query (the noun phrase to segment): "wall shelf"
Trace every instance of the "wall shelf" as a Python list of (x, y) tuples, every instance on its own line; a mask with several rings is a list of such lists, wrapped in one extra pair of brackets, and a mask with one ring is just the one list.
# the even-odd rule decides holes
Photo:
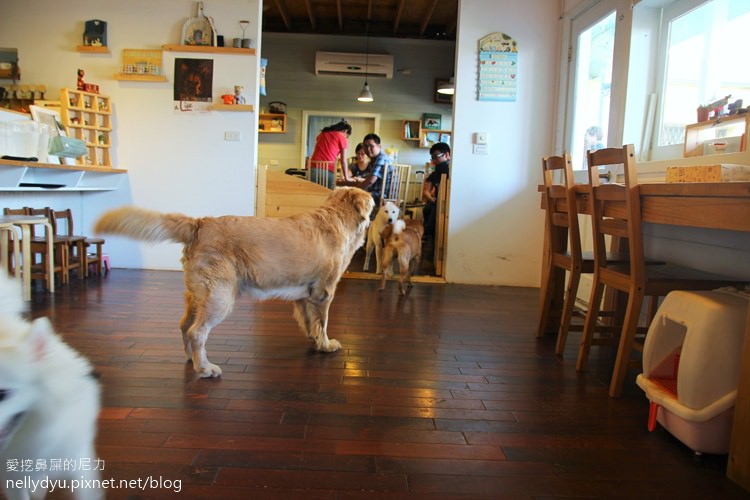
[(102, 168), (81, 166), (70, 166), (42, 163), (7, 160), (0, 160), (0, 192), (23, 191), (101, 191), (116, 190), (120, 182), (127, 170), (123, 169)]
[(217, 103), (213, 103), (211, 107), (213, 111), (221, 111), (244, 112), (252, 112), (254, 109), (253, 105), (231, 104)]
[(258, 123), (259, 133), (285, 133), (287, 125), (286, 118), (286, 114), (266, 113), (260, 113)]
[(92, 46), (80, 45), (76, 47), (76, 51), (83, 53), (96, 53), (109, 54), (109, 50), (107, 46)]
[(249, 48), (222, 47), (206, 46), (196, 46), (180, 45), (169, 44), (161, 46), (163, 50), (173, 52), (211, 53), (243, 55), (255, 55), (255, 49)]
[(60, 89), (61, 113), (63, 124), (69, 137), (73, 137), (83, 140), (86, 144), (89, 154), (76, 160), (80, 166), (87, 166), (84, 162), (88, 161), (93, 166), (112, 167), (111, 153), (112, 139), (111, 103), (109, 97), (99, 94), (69, 89)]
[(167, 77), (162, 75), (148, 75), (134, 74), (116, 73), (114, 76), (114, 80), (127, 81), (158, 82), (164, 82), (168, 81)]

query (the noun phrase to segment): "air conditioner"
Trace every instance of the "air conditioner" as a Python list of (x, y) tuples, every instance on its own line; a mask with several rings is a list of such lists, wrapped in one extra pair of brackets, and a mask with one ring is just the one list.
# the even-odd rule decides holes
[(350, 76), (365, 75), (372, 77), (383, 77), (392, 80), (394, 63), (392, 54), (376, 54), (329, 52), (317, 51), (315, 59), (315, 75), (346, 75)]

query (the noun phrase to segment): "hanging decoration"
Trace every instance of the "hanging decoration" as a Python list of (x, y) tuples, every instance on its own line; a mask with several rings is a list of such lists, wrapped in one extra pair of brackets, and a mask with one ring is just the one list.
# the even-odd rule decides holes
[(479, 39), (479, 64), (478, 101), (515, 101), (517, 92), (518, 60), (518, 46), (516, 41), (506, 33), (496, 32)]

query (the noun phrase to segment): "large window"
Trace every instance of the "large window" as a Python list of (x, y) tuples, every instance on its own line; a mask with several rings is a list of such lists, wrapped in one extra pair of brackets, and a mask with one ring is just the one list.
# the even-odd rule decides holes
[(699, 4), (685, 0), (676, 2), (664, 11), (663, 33), (667, 33), (666, 56), (663, 85), (661, 114), (656, 140), (659, 147), (684, 143), (685, 125), (696, 122), (698, 106), (710, 103), (729, 95), (731, 100), (742, 99), (744, 107), (750, 104), (750, 66), (747, 62), (746, 53), (750, 43), (750, 0), (713, 0)]

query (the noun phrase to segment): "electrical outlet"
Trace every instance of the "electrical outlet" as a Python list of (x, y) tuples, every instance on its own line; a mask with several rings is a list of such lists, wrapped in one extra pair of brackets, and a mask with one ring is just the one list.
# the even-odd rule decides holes
[(243, 138), (241, 132), (237, 131), (225, 131), (224, 140), (227, 141), (239, 141)]

